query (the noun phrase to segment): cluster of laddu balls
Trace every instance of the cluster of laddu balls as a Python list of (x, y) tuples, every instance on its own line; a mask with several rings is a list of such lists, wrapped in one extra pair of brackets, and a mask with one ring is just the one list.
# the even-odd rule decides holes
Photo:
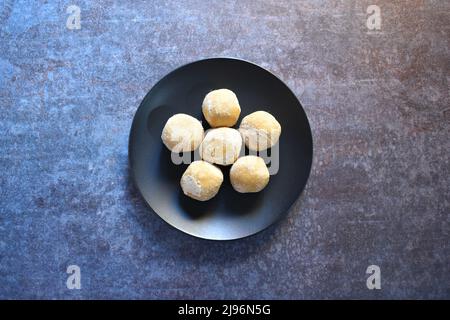
[(218, 192), (223, 181), (223, 172), (214, 164), (225, 166), (232, 165), (230, 172), (230, 181), (233, 187), (237, 192), (244, 193), (258, 192), (265, 188), (269, 181), (269, 172), (263, 158), (252, 155), (240, 157), (242, 142), (252, 151), (262, 151), (272, 147), (279, 139), (281, 132), (281, 125), (270, 113), (263, 111), (256, 111), (243, 118), (238, 130), (230, 128), (236, 124), (241, 112), (239, 102), (235, 93), (227, 89), (218, 89), (208, 93), (203, 100), (202, 111), (205, 118), (212, 128), (205, 135), (201, 122), (195, 118), (186, 114), (179, 113), (169, 118), (163, 129), (161, 137), (164, 144), (171, 151), (176, 153), (193, 151), (199, 148), (199, 153), (202, 160), (192, 162), (183, 174), (180, 182), (184, 194), (199, 201), (206, 201), (214, 197)]

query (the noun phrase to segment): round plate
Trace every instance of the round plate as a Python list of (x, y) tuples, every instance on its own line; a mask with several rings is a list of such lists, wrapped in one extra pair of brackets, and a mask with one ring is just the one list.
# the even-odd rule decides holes
[[(212, 58), (191, 63), (174, 70), (158, 82), (145, 97), (135, 115), (130, 133), (129, 148), (129, 158), (132, 176), (136, 187), (150, 207), (163, 219), (174, 227), (184, 232), (197, 237), (214, 240), (228, 240), (241, 238), (252, 235), (266, 228), (281, 218), (298, 198), (306, 183), (311, 169), (313, 149), (311, 131), (305, 112), (293, 92), (278, 78), (268, 71), (250, 62), (229, 58)], [(281, 137), (276, 147), (272, 148), (272, 172), (278, 170), (275, 175), (271, 175), (269, 183), (262, 192), (250, 194), (242, 194), (235, 191), (229, 181), (229, 167), (221, 167), (224, 174), (224, 181), (217, 196), (207, 202), (201, 202), (185, 197), (180, 186), (180, 179), (188, 164), (175, 165), (172, 161), (171, 153), (161, 142), (161, 132), (168, 118), (177, 113), (186, 113), (202, 121), (205, 131), (209, 127), (202, 114), (201, 107), (204, 96), (213, 89), (227, 88), (235, 92), (240, 102), (241, 112), (237, 127), (244, 116), (258, 110), (264, 110), (270, 113), (278, 120), (282, 127)]]

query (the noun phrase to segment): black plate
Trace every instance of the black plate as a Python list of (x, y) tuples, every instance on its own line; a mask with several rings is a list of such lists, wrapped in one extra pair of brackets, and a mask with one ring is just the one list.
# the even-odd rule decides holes
[[(179, 68), (170, 73), (158, 82), (145, 97), (135, 115), (130, 133), (129, 148), (129, 158), (132, 176), (136, 186), (145, 200), (156, 213), (169, 224), (182, 231), (197, 237), (215, 240), (228, 240), (242, 238), (256, 233), (268, 227), (283, 216), (299, 196), (305, 186), (311, 169), (313, 149), (311, 132), (307, 117), (300, 103), (290, 89), (278, 78), (268, 71), (250, 62), (228, 58), (213, 58), (190, 63)], [(169, 117), (177, 113), (186, 113), (202, 121), (205, 129), (209, 128), (202, 115), (201, 106), (204, 96), (210, 91), (219, 88), (228, 88), (236, 93), (242, 109), (237, 126), (245, 115), (258, 110), (265, 110), (275, 116), (282, 126), (282, 132), (278, 146), (279, 154), (279, 168), (276, 175), (272, 175), (269, 184), (262, 192), (253, 194), (240, 194), (232, 189), (228, 176), (229, 168), (223, 168), (224, 181), (218, 195), (210, 201), (200, 202), (190, 199), (183, 194), (179, 182), (187, 164), (176, 165), (172, 163), (170, 151), (165, 148), (160, 137), (163, 126)]]

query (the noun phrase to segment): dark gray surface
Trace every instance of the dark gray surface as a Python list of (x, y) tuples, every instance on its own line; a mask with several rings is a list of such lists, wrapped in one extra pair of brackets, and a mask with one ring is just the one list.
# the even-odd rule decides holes
[[(76, 1), (81, 10), (81, 30), (66, 29), (66, 9), (70, 1), (0, 1), (0, 149), (0, 298), (450, 298), (449, 138), (450, 118), (449, 79), (450, 1), (227, 1)], [(210, 56), (233, 56), (254, 61), (279, 75), (300, 98), (311, 122), (315, 147), (313, 169), (306, 190), (283, 221), (263, 233), (241, 241), (219, 243), (195, 239), (169, 227), (146, 207), (129, 181), (127, 151), (128, 135), (132, 117), (142, 98), (156, 81), (174, 68), (191, 61)], [(365, 10), (369, 4), (379, 4), (383, 20), (380, 31), (367, 31)], [(365, 268), (372, 263), (381, 266), (382, 290), (367, 290)], [(82, 290), (66, 289), (66, 267), (72, 263), (81, 266)]]

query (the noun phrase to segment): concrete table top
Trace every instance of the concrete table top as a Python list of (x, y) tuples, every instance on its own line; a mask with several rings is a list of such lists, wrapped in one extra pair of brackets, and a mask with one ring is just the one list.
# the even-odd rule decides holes
[[(155, 299), (178, 298), (314, 299), (319, 298), (450, 298), (450, 97), (450, 2), (437, 0), (390, 1), (386, 0), (356, 1), (297, 0), (241, 1), (26, 1), (2, 0), (0, 10), (0, 298), (86, 298)], [(132, 118), (143, 97), (158, 80), (173, 69), (188, 62), (214, 56), (231, 56), (250, 60), (274, 72), (292, 88), (308, 114), (314, 138), (314, 164), (307, 187), (286, 218), (265, 232), (244, 240), (228, 242), (203, 241), (174, 230), (147, 208), (130, 181), (127, 154), (128, 136)], [(369, 265), (380, 266), (381, 289), (369, 290), (366, 284)], [(81, 289), (67, 288), (69, 265), (80, 266)]]

